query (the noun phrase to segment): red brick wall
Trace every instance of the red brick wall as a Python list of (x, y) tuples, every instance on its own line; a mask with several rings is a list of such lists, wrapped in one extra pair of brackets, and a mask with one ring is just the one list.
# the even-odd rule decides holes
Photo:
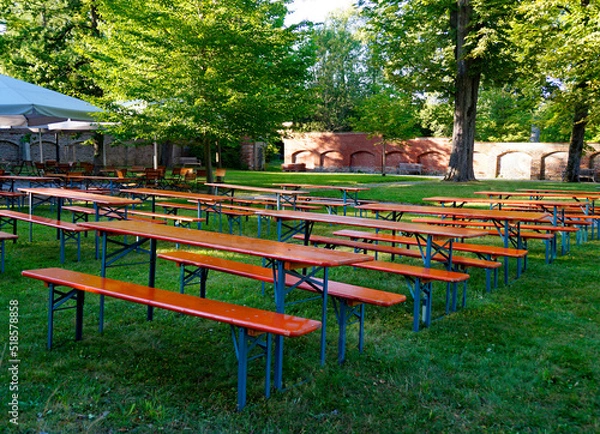
[[(386, 156), (385, 163), (387, 173), (397, 173), (398, 162), (423, 164), (424, 174), (440, 175), (446, 173), (451, 147), (450, 139), (439, 138), (421, 138), (408, 140), (401, 143), (383, 145), (378, 138), (371, 138), (365, 133), (302, 133), (284, 139), (284, 163), (305, 163), (308, 170), (321, 171), (346, 171), (378, 173), (382, 170), (384, 148)], [(568, 152), (568, 144), (560, 143), (487, 143), (479, 142), (475, 144), (474, 167), (476, 178), (530, 179), (560, 179), (565, 166)], [(600, 171), (600, 144), (591, 144), (592, 151), (583, 157), (581, 167), (594, 167)]]

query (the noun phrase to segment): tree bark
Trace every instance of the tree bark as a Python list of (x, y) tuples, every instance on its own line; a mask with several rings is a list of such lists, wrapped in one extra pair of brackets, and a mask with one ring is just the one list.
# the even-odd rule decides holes
[(96, 168), (104, 168), (104, 145), (105, 147), (104, 138), (104, 134), (97, 132), (93, 132), (93, 146), (94, 152), (93, 159), (93, 163)]
[(564, 178), (568, 182), (579, 182), (579, 175), (581, 159), (583, 151), (585, 130), (587, 123), (589, 108), (588, 103), (584, 100), (579, 100), (576, 105), (575, 109), (573, 126), (569, 146), (568, 158), (565, 176)]
[[(581, 80), (576, 87), (575, 98), (576, 98), (574, 114), (572, 131), (569, 145), (569, 149), (567, 165), (565, 172), (564, 180), (568, 182), (579, 182), (579, 175), (581, 159), (583, 153), (585, 130), (587, 125), (590, 106), (587, 96), (588, 88), (587, 82)], [(589, 0), (581, 0), (581, 7), (589, 7)], [(589, 21), (588, 16), (583, 19), (587, 27)]]
[(452, 147), (448, 170), (444, 180), (461, 182), (475, 180), (473, 165), (474, 144), (475, 136), (475, 124), (477, 108), (478, 93), (481, 75), (474, 66), (474, 60), (466, 58), (465, 47), (466, 38), (470, 30), (470, 23), (472, 11), (469, 0), (459, 0), (455, 23), (456, 29), (456, 47), (457, 73), (455, 83), (455, 104)]
[(204, 165), (206, 172), (206, 181), (210, 183), (214, 180), (212, 172), (211, 147), (211, 142), (207, 136), (202, 137), (202, 142), (204, 150)]

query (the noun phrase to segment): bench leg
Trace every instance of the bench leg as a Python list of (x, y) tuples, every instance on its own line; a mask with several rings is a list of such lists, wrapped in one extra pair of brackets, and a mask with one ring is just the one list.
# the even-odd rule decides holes
[(63, 264), (64, 264), (65, 260), (65, 237), (64, 232), (63, 230), (59, 230), (60, 248), (60, 263)]
[(54, 319), (54, 312), (60, 310), (71, 309), (74, 307), (60, 307), (65, 303), (71, 299), (75, 299), (76, 303), (75, 307), (76, 311), (75, 340), (82, 340), (83, 320), (83, 312), (85, 296), (83, 291), (71, 289), (69, 292), (58, 291), (55, 284), (49, 283), (48, 286), (49, 290), (48, 305), (48, 323), (47, 346), (48, 350), (52, 348)]
[(341, 364), (345, 361), (345, 352), (347, 337), (347, 326), (355, 322), (353, 319), (358, 319), (359, 325), (359, 352), (362, 353), (364, 346), (364, 304), (351, 305), (344, 300), (334, 298), (334, 307), (338, 321), (339, 330), (338, 343), (338, 363)]
[(5, 240), (0, 240), (0, 271), (2, 274), (5, 270)]
[(413, 331), (418, 332), (420, 327), (420, 323), (422, 320), (427, 328), (431, 325), (432, 303), (432, 282), (422, 282), (419, 278), (415, 278), (413, 283), (411, 283), (411, 291), (413, 295)]
[[(259, 358), (264, 357), (266, 361), (265, 376), (265, 394), (267, 398), (270, 397), (271, 382), (271, 336), (267, 333), (263, 333), (255, 334), (251, 331), (245, 328), (239, 328), (236, 340), (236, 328), (231, 325), (232, 335), (236, 356), (238, 360), (238, 411), (241, 411), (245, 406), (247, 398), (247, 384), (248, 362)], [(259, 349), (258, 354), (251, 355), (254, 349)]]
[(199, 294), (201, 298), (206, 298), (206, 283), (208, 275), (209, 270), (207, 268), (197, 267), (193, 269), (188, 268), (185, 264), (180, 264), (180, 293), (185, 293), (185, 287), (190, 285), (199, 283), (200, 287)]
[(83, 333), (83, 320), (85, 293), (84, 291), (76, 290), (76, 321), (75, 340), (78, 341), (82, 339)]
[(237, 346), (238, 364), (238, 411), (241, 411), (244, 407), (246, 403), (247, 375), (248, 354), (247, 341), (248, 334), (247, 333), (247, 329), (239, 329), (239, 338)]

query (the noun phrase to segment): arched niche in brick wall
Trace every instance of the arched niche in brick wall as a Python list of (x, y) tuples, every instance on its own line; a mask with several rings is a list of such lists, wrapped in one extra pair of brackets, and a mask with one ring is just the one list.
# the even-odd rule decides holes
[(555, 152), (549, 153), (542, 156), (541, 161), (540, 178), (547, 180), (562, 180), (562, 175), (566, 167), (568, 155), (567, 151), (557, 151)]
[(587, 167), (595, 169), (596, 171), (600, 171), (600, 152), (595, 152), (589, 155), (589, 162)]
[(416, 163), (422, 164), (423, 168), (423, 173), (432, 174), (442, 174), (446, 171), (448, 164), (448, 155), (442, 153), (437, 151), (428, 151), (424, 152), (417, 156)]
[(350, 157), (350, 169), (353, 171), (361, 171), (372, 172), (374, 168), (380, 166), (381, 162), (376, 161), (376, 158), (374, 153), (366, 151), (359, 151), (351, 154)]
[(312, 152), (307, 150), (302, 150), (297, 152), (292, 155), (292, 162), (295, 164), (304, 163), (308, 169), (314, 169), (315, 165), (315, 159)]
[(345, 165), (344, 162), (344, 157), (342, 153), (336, 150), (324, 151), (320, 156), (320, 167), (327, 169), (343, 169)]
[[(45, 140), (42, 140), (42, 147), (43, 161), (50, 160), (56, 160), (56, 144), (53, 142)], [(35, 162), (40, 162), (40, 149), (39, 142), (36, 137), (34, 141), (33, 137), (31, 141), (30, 152), (31, 160)]]
[(510, 151), (497, 156), (497, 171), (496, 175), (498, 178), (509, 179), (531, 179), (531, 167), (532, 157), (525, 152), (517, 151)]
[(11, 162), (15, 162), (20, 161), (20, 145), (14, 142), (6, 140), (0, 140), (0, 161)]
[(411, 161), (408, 155), (404, 152), (396, 150), (386, 152), (386, 167), (391, 168), (397, 167), (399, 163), (416, 163), (416, 161)]
[(490, 174), (489, 171), (488, 156), (479, 152), (475, 151), (473, 155), (473, 163), (474, 173), (476, 178), (489, 178), (494, 176), (494, 173)]

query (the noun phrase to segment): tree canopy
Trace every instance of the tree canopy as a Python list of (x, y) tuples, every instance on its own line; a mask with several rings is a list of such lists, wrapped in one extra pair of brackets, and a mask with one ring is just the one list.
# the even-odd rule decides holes
[[(187, 138), (207, 137), (218, 139), (249, 137), (257, 139), (270, 137), (287, 121), (297, 115), (303, 107), (306, 72), (311, 60), (310, 51), (305, 49), (302, 33), (282, 27), (286, 10), (284, 2), (234, 0), (217, 4), (211, 0), (165, 2), (155, 1), (107, 0), (99, 3), (101, 39), (89, 38), (86, 48), (95, 71), (94, 78), (105, 91), (107, 101), (129, 102), (129, 107), (117, 111), (129, 110), (138, 138), (174, 137)], [(122, 133), (131, 129), (127, 121), (122, 124)]]
[(475, 123), (480, 82), (484, 81), (495, 85), (508, 81), (515, 70), (512, 57), (506, 55), (509, 38), (508, 32), (516, 2), (512, 0), (500, 0), (492, 2), (480, 0), (433, 0), (413, 1), (391, 0), (361, 1), (369, 21), (368, 28), (373, 34), (389, 80), (401, 89), (409, 92), (436, 93), (455, 100), (452, 152), (446, 179), (461, 181), (474, 180), (473, 163), (473, 151), (475, 136)]
[(0, 0), (0, 21), (6, 22), (6, 31), (0, 38), (0, 70), (7, 74), (69, 95), (86, 99), (91, 96), (100, 96), (103, 91), (88, 77), (89, 61), (74, 48), (84, 35), (95, 35), (97, 22), (93, 1), (77, 0), (20, 1)]
[(513, 43), (517, 47), (515, 51), (522, 67), (533, 77), (539, 81), (551, 83), (552, 92), (545, 96), (553, 103), (553, 112), (559, 119), (569, 114), (571, 118), (571, 129), (568, 161), (566, 171), (566, 179), (574, 182), (578, 180), (579, 167), (588, 125), (597, 123), (600, 115), (597, 108), (600, 102), (600, 6), (597, 2), (586, 0), (529, 0), (520, 4), (518, 10), (522, 19), (514, 22), (512, 27)]

